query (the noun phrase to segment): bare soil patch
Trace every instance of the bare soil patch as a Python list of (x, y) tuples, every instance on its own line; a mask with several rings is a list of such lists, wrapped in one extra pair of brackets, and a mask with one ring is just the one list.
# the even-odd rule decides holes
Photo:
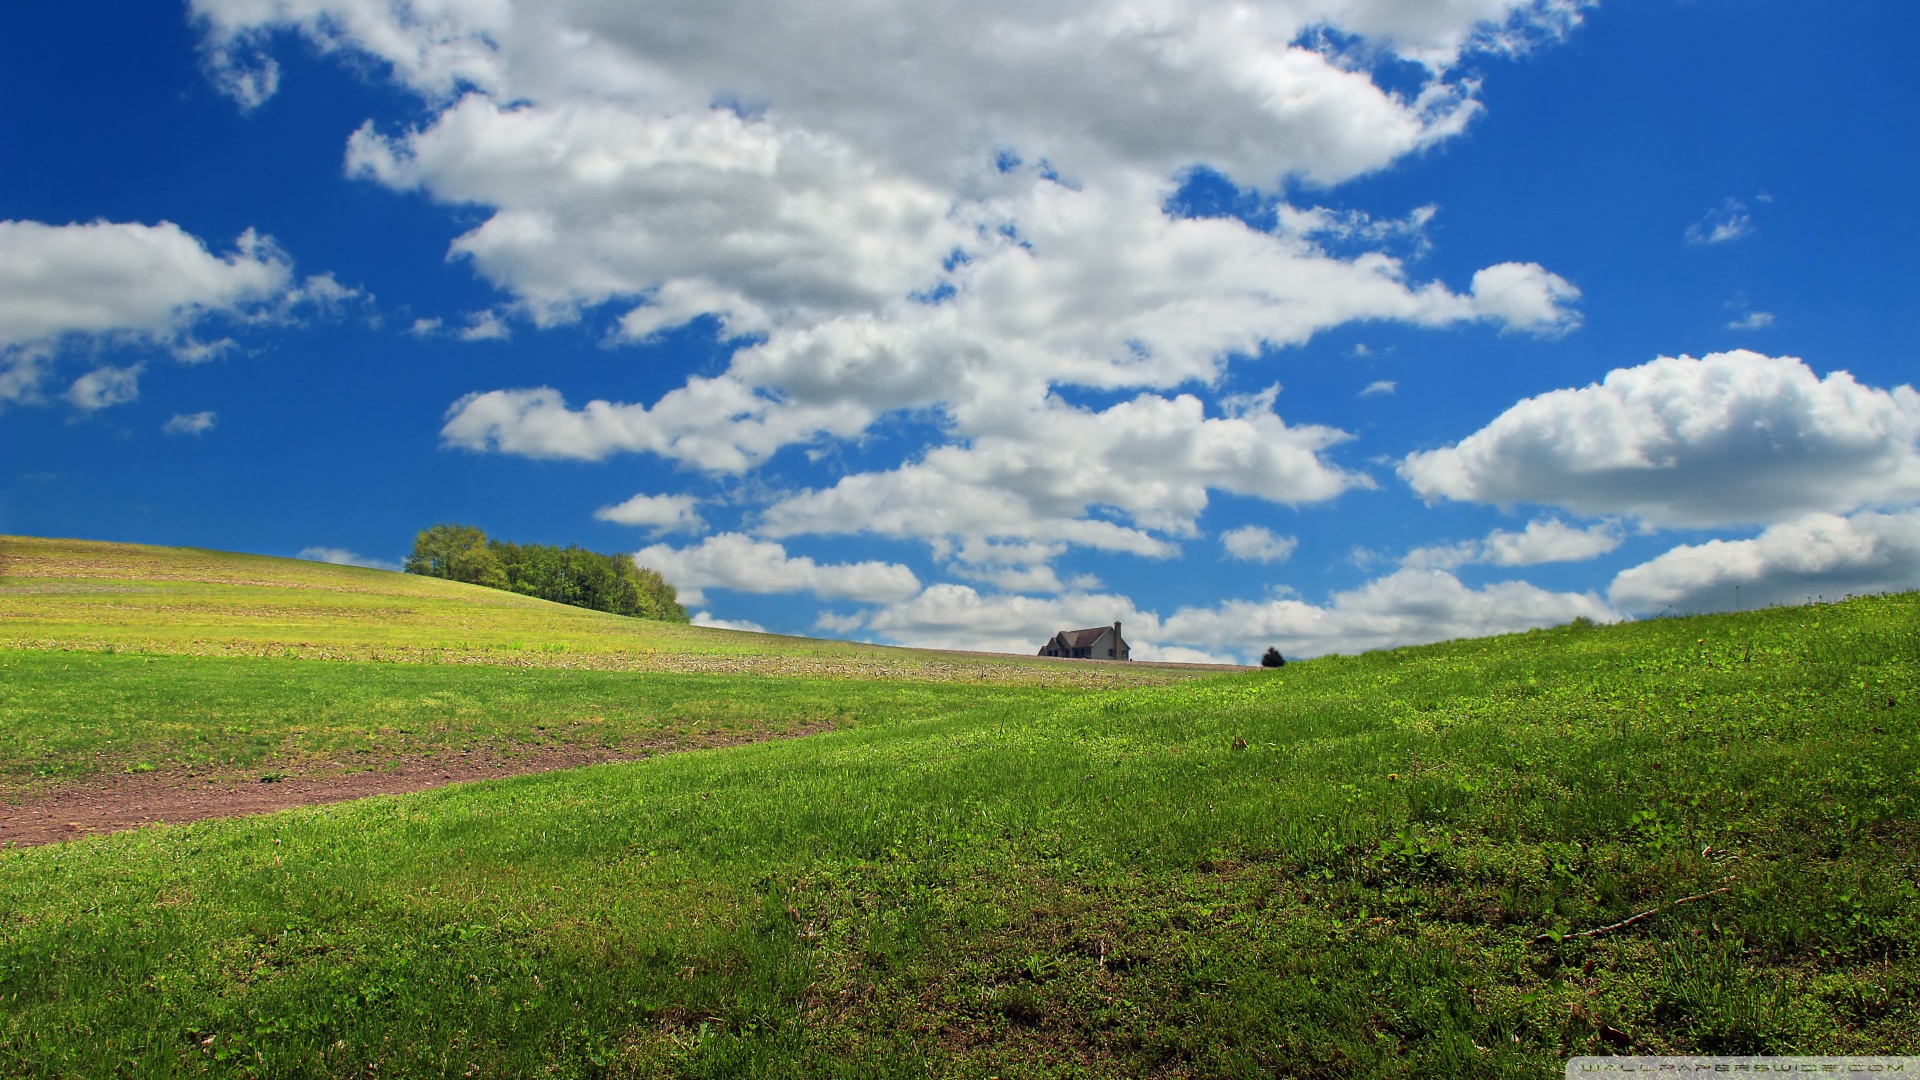
[(781, 731), (627, 744), (613, 749), (570, 746), (514, 746), (505, 751), (477, 750), (398, 758), (373, 764), (364, 761), (313, 761), (256, 767), (245, 771), (176, 769), (142, 773), (96, 775), (26, 799), (0, 803), (0, 845), (32, 846), (156, 825), (267, 813), (285, 809), (591, 765), (639, 760), (663, 754), (816, 734), (833, 728), (828, 722)]

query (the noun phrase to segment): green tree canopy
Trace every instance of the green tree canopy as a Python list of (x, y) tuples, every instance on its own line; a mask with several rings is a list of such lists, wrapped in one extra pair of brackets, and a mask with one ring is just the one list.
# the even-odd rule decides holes
[(562, 603), (629, 616), (684, 623), (690, 620), (675, 591), (655, 570), (638, 566), (630, 555), (596, 553), (576, 546), (561, 547), (490, 540), (483, 531), (470, 525), (440, 524), (420, 532), (404, 568), (409, 572), (497, 588)]
[(414, 548), (404, 564), (407, 572), (443, 578), (496, 588), (507, 588), (507, 581), (485, 533), (476, 527), (453, 524), (438, 524), (417, 534)]

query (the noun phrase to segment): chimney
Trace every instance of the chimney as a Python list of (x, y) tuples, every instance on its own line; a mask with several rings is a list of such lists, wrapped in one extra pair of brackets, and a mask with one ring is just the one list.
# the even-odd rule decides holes
[(1122, 624), (1120, 621), (1116, 620), (1113, 624), (1114, 635), (1117, 640), (1121, 638), (1121, 632)]

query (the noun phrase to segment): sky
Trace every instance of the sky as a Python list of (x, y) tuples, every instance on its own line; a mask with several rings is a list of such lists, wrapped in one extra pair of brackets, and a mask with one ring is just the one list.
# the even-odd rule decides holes
[(472, 523), (496, 538), (628, 552), (667, 577), (702, 624), (898, 644), (1032, 653), (1054, 631), (1122, 621), (1136, 659), (1248, 662), (1273, 645), (1290, 657), (1920, 587), (1919, 276), (1920, 69), (1906, 59), (1920, 9), (1892, 0), (1810, 7), (1781, 0), (972, 0), (653, 0), (190, 0), (186, 4), (32, 0), (0, 6), (0, 533), (184, 545), (394, 567), (429, 524)]

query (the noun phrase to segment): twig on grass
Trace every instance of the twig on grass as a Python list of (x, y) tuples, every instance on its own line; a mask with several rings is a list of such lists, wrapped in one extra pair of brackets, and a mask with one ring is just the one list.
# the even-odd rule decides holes
[(1692, 902), (1728, 892), (1731, 886), (1682, 898), (1666, 905), (1648, 910), (1612, 924), (1575, 933), (1561, 935), (1556, 939), (1552, 933), (1543, 933), (1532, 939), (1532, 943), (1541, 943), (1546, 941), (1593, 937), (1625, 928), (1666, 910)]

